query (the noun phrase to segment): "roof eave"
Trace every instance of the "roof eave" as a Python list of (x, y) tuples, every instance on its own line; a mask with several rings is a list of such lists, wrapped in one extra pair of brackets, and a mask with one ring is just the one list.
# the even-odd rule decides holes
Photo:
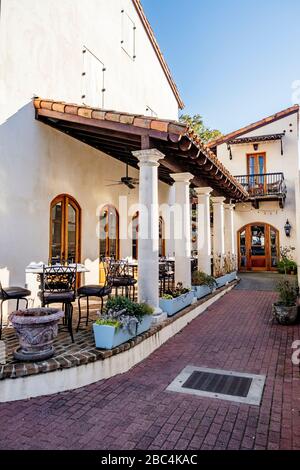
[(159, 45), (156, 39), (152, 28), (146, 16), (142, 6), (139, 0), (132, 0), (138, 14), (141, 20), (149, 39), (156, 54), (159, 60), (164, 72), (173, 92), (178, 104), (180, 110), (184, 109), (185, 105), (180, 96), (178, 88), (173, 78), (169, 67), (163, 55)]

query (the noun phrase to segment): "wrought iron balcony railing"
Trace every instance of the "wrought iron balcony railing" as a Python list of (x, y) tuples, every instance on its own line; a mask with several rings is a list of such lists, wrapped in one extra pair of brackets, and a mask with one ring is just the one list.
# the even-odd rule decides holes
[(271, 173), (248, 175), (244, 175), (234, 176), (237, 180), (248, 192), (250, 197), (273, 196), (279, 196), (286, 195), (286, 186), (283, 173), (281, 172), (279, 173)]

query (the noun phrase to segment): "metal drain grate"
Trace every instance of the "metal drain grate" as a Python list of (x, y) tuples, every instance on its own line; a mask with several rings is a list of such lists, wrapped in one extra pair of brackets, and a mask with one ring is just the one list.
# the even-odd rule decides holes
[(250, 378), (237, 376), (227, 375), (209, 372), (204, 372), (195, 371), (191, 375), (187, 381), (182, 385), (182, 387), (210, 392), (214, 393), (234, 396), (247, 397), (252, 381)]
[(237, 372), (187, 366), (168, 387), (167, 390), (177, 392), (192, 394), (204, 397), (209, 397), (249, 404), (259, 405), (261, 400), (266, 376), (249, 374)]

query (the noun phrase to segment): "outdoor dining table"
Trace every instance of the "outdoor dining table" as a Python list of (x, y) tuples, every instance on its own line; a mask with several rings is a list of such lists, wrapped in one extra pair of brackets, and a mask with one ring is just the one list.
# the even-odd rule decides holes
[[(56, 267), (58, 271), (64, 265), (53, 265), (49, 266), (46, 264), (38, 263), (40, 264), (34, 264), (32, 263), (26, 267), (25, 271), (26, 277), (26, 286), (31, 292), (31, 296), (30, 301), (31, 307), (39, 307), (41, 303), (37, 293), (40, 291), (40, 287), (43, 282), (44, 267), (51, 267), (55, 271)], [(86, 273), (90, 272), (86, 266), (82, 264), (70, 264), (69, 267), (71, 268), (76, 266), (78, 274)]]
[[(44, 267), (49, 267), (53, 268), (54, 271), (56, 267), (59, 272), (59, 268), (60, 268), (65, 265), (52, 265), (50, 266), (45, 264), (45, 265), (40, 264), (38, 265), (31, 265), (27, 266), (26, 271), (25, 269), (26, 274), (30, 274), (43, 275), (44, 269)], [(72, 268), (77, 267), (77, 273), (85, 273), (90, 271), (84, 266), (86, 265), (78, 264), (70, 264), (69, 267)]]

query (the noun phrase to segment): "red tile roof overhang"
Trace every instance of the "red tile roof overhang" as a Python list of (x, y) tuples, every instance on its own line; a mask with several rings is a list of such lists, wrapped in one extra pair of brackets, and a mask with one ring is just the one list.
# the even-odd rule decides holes
[(194, 132), (185, 125), (175, 121), (170, 121), (144, 116), (110, 111), (49, 100), (44, 100), (37, 98), (33, 100), (36, 113), (36, 119), (80, 141), (136, 168), (138, 167), (138, 160), (132, 155), (133, 151), (150, 148), (155, 148), (162, 152), (165, 156), (159, 168), (159, 179), (169, 184), (174, 183), (169, 173), (182, 172), (190, 172), (194, 175), (193, 186), (212, 186), (215, 195), (223, 195), (229, 200), (243, 200), (247, 198), (248, 194), (244, 189), (217, 158), (215, 154), (206, 146)]

